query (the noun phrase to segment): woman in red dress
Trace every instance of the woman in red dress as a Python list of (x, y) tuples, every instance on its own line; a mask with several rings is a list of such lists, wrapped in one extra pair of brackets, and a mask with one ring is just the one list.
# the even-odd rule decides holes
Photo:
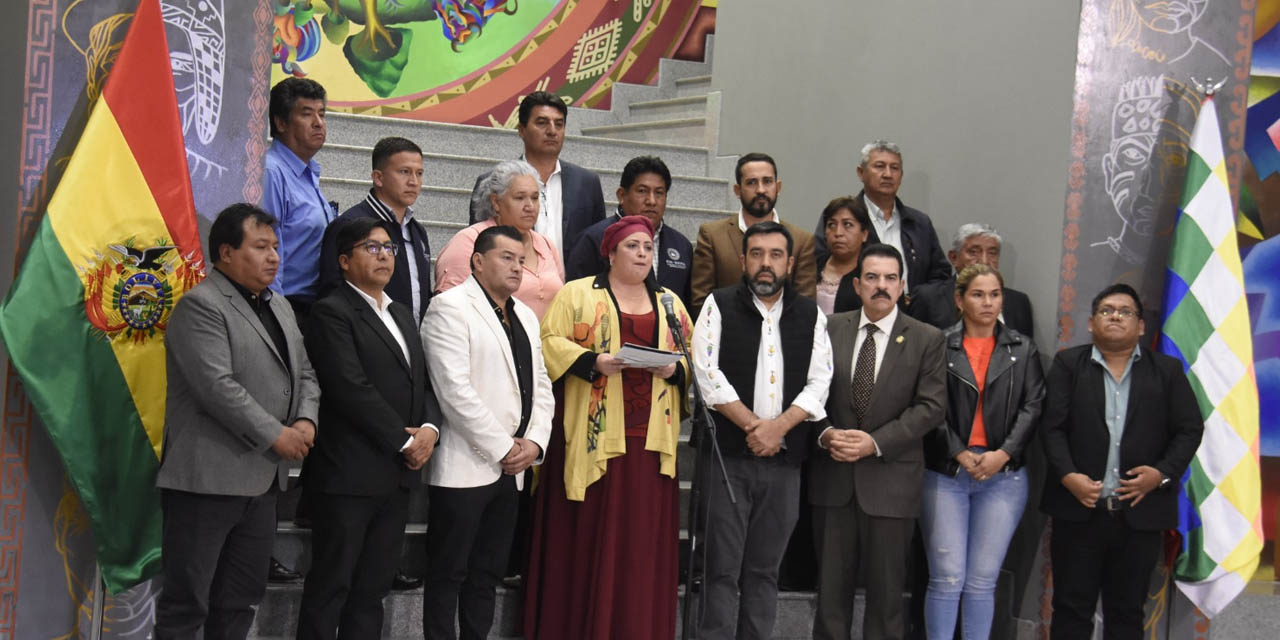
[[(653, 278), (653, 228), (646, 218), (627, 215), (608, 228), (600, 247), (611, 266), (599, 275), (570, 282), (557, 295), (542, 322), (543, 355), (557, 391), (557, 412), (535, 499), (534, 527), (524, 613), (525, 637), (530, 640), (671, 639), (675, 632), (678, 559), (679, 498), (674, 457), (680, 421), (686, 410), (685, 381), (690, 373), (684, 361), (653, 369), (630, 368), (613, 356), (627, 343), (675, 351), (675, 340), (658, 300), (670, 292), (657, 286)], [(680, 301), (673, 295), (680, 330), (687, 338), (690, 322)]]

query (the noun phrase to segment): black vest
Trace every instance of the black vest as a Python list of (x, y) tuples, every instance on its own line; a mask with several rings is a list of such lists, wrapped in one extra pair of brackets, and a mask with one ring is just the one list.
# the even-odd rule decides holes
[[(754, 304), (751, 292), (744, 283), (712, 291), (712, 295), (721, 314), (721, 330), (719, 364), (720, 370), (746, 407), (753, 410), (755, 379), (763, 319)], [(813, 345), (815, 323), (819, 312), (817, 305), (812, 299), (799, 295), (795, 288), (788, 284), (780, 301), (783, 307), (779, 325), (783, 359), (783, 409), (789, 408), (806, 384)], [(724, 455), (751, 456), (744, 431), (718, 412), (712, 412), (717, 428), (717, 439)], [(807, 420), (794, 427), (785, 437), (785, 448), (779, 455), (788, 463), (798, 464), (807, 458), (812, 438), (811, 423)]]

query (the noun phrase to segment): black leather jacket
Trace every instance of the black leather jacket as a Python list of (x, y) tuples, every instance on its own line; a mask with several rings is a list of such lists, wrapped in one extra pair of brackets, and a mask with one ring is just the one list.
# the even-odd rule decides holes
[[(1037, 427), (1045, 398), (1044, 372), (1035, 344), (1031, 339), (1001, 323), (996, 324), (996, 345), (989, 362), (983, 401), (983, 413), (988, 449), (1002, 448), (1011, 457), (1006, 469), (1016, 469), (1022, 467), (1024, 450)], [(946, 346), (948, 399), (945, 422), (925, 437), (926, 468), (949, 475), (955, 475), (960, 469), (954, 457), (967, 448), (978, 399), (976, 380), (963, 346), (963, 320), (945, 331)]]

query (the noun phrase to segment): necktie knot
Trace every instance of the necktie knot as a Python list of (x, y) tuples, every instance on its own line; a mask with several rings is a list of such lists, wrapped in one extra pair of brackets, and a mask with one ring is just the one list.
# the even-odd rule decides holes
[(868, 338), (872, 336), (878, 331), (877, 325), (868, 323), (865, 327), (865, 330)]

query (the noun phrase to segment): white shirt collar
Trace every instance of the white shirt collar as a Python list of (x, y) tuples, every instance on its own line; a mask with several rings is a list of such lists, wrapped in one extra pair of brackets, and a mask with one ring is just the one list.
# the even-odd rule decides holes
[(382, 314), (386, 312), (387, 308), (391, 301), (387, 296), (385, 291), (380, 292), (380, 300), (376, 300), (347, 280), (347, 284), (363, 299), (372, 307), (375, 312)]
[(895, 205), (890, 214), (890, 218), (885, 220), (883, 210), (864, 193), (863, 198), (868, 210), (868, 213), (872, 220), (884, 226), (890, 226), (899, 219), (899, 212), (895, 200)]
[[(738, 216), (738, 225), (741, 231), (745, 233), (747, 226), (745, 222), (745, 213), (740, 209)], [(771, 213), (771, 220), (766, 220), (774, 222), (781, 223), (780, 217), (775, 208)]]
[(886, 316), (875, 322), (871, 322), (865, 313), (865, 309), (861, 309), (859, 313), (860, 317), (858, 326), (858, 330), (861, 332), (867, 324), (875, 324), (880, 333), (886, 336), (890, 335), (897, 318), (898, 309), (896, 304)]

